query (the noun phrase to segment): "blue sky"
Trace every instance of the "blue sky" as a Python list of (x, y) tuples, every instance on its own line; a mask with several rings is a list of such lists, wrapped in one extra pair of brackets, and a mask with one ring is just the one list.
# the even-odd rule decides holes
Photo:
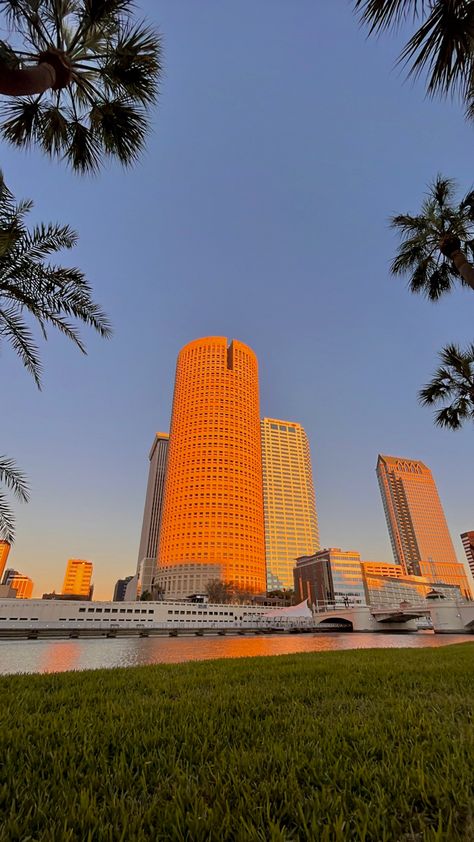
[(292, 0), (140, 0), (139, 9), (162, 30), (166, 72), (146, 154), (132, 171), (110, 165), (98, 178), (80, 178), (38, 154), (2, 148), (4, 178), (16, 196), (35, 200), (34, 219), (67, 222), (81, 234), (78, 247), (63, 260), (85, 270), (116, 331), (108, 343), (84, 331), (89, 353), (85, 358), (62, 338), (54, 335), (41, 348), (45, 371), (41, 394), (6, 344), (0, 349), (3, 384), (2, 451), (14, 457), (30, 476), (32, 503), (18, 508), (18, 537), (9, 562), (36, 581), (35, 595), (61, 586), (66, 559), (74, 555), (94, 561), (96, 596), (110, 598), (116, 579), (135, 571), (147, 474), (147, 456), (155, 430), (168, 430), (176, 355), (184, 343), (203, 335), (224, 335), (246, 341), (260, 357), (261, 413), (303, 423), (311, 443), (322, 545), (359, 550), (365, 559), (392, 560), (375, 474), (377, 452), (423, 459), (433, 470), (460, 560), (463, 556), (458, 533), (474, 527), (472, 487), (473, 428), (454, 433), (433, 428), (430, 411), (417, 406), (416, 393), (435, 369), (437, 352), (447, 341), (472, 342), (473, 291), (460, 289), (435, 306), (408, 293), (403, 281), (390, 278), (388, 268), (396, 242), (387, 224), (390, 214), (417, 210), (427, 185), (439, 171), (458, 180), (464, 191), (471, 187), (474, 126), (465, 123), (459, 103), (426, 100), (422, 83), (406, 83), (394, 64), (401, 41), (391, 37), (367, 40), (346, 2)]

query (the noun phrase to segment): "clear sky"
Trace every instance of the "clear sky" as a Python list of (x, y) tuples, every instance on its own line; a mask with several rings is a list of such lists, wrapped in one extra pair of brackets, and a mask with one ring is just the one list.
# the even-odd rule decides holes
[(80, 244), (63, 260), (85, 269), (116, 330), (108, 343), (85, 331), (89, 354), (86, 358), (64, 339), (53, 335), (41, 349), (45, 368), (44, 389), (40, 394), (12, 351), (4, 343), (0, 362), (3, 386), (1, 451), (15, 458), (31, 479), (32, 503), (17, 507), (17, 539), (9, 563), (35, 580), (35, 595), (61, 586), (67, 557), (82, 557), (94, 561), (96, 597), (111, 598), (115, 579), (135, 572), (151, 443), (156, 430), (168, 430), (176, 355), (185, 342), (204, 335), (223, 335), (247, 342), (260, 358), (261, 414), (302, 422), (310, 438), (322, 545), (359, 550), (365, 559), (392, 560), (375, 473), (377, 452), (424, 460), (433, 471), (460, 559), (464, 558), (458, 533), (474, 528), (472, 479), (473, 427), (456, 433), (434, 429), (430, 411), (417, 405), (416, 394), (435, 369), (437, 351), (448, 341), (472, 342), (474, 295), (461, 289), (436, 305), (410, 295), (402, 282), (387, 274), (396, 241), (386, 222), (392, 213), (417, 212), (426, 185), (439, 172), (458, 179), (464, 191), (472, 186), (473, 125), (466, 124), (459, 104), (425, 100), (422, 83), (405, 83), (395, 63), (400, 42), (389, 36), (367, 41), (346, 0), (139, 0), (140, 11), (159, 26), (164, 40), (165, 76), (147, 152), (138, 166), (128, 172), (112, 165), (96, 179), (73, 176), (59, 163), (2, 146), (2, 166), (6, 181), (17, 197), (35, 199), (34, 219), (69, 223), (80, 233)]

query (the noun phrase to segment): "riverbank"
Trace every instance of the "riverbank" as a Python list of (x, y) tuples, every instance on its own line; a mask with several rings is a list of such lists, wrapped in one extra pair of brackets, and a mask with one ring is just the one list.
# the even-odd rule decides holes
[(0, 839), (8, 840), (32, 839), (53, 842), (174, 840), (260, 842), (366, 840), (391, 842), (471, 840), (474, 836), (472, 797), (474, 789), (474, 645), (470, 643), (431, 650), (372, 650), (219, 661), (37, 676), (7, 676), (0, 678), (3, 787), (0, 791)]

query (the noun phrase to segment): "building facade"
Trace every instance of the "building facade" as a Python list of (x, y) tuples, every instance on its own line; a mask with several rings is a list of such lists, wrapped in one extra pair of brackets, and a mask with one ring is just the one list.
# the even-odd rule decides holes
[(176, 597), (203, 592), (212, 578), (230, 581), (257, 594), (266, 590), (261, 440), (260, 433), (258, 367), (256, 355), (248, 346), (236, 340), (229, 343), (225, 337), (207, 337), (190, 343), (181, 350), (177, 363), (163, 510), (158, 547), (158, 563), (157, 584), (165, 589), (166, 595)]
[(461, 538), (469, 568), (470, 568), (471, 573), (474, 577), (474, 531), (470, 531), (461, 534)]
[(141, 534), (137, 563), (137, 599), (146, 591), (151, 592), (156, 566), (159, 534), (163, 507), (164, 491), (169, 440), (169, 434), (160, 432), (156, 435), (149, 454), (149, 470)]
[(319, 550), (319, 536), (309, 443), (303, 427), (297, 423), (264, 417), (261, 423), (262, 445), (267, 587), (268, 591), (292, 588), (295, 559), (304, 555), (310, 555)]
[(454, 601), (463, 601), (463, 596), (459, 586), (452, 584), (440, 583), (434, 584), (430, 579), (423, 576), (405, 575), (400, 565), (363, 561), (361, 564), (368, 604), (375, 607), (393, 607), (403, 602), (408, 602), (412, 604), (424, 604), (426, 598), (437, 597)]
[(5, 569), (11, 547), (10, 543), (4, 540), (0, 540), (0, 581), (3, 574), (4, 569)]
[(460, 586), (464, 595), (470, 598), (470, 588), (465, 567), (458, 562), (434, 479), (430, 470), (422, 461), (379, 455), (376, 470), (395, 562), (401, 566), (404, 574), (428, 577), (433, 582), (443, 582)]
[(294, 570), (294, 588), (298, 601), (309, 600), (313, 605), (324, 604), (345, 607), (367, 604), (365, 587), (359, 553), (355, 551), (343, 551), (339, 548), (328, 548), (308, 556), (298, 558)]
[(31, 578), (12, 569), (7, 569), (2, 580), (2, 585), (6, 586), (15, 591), (17, 599), (30, 599), (32, 596), (34, 587), (34, 583)]
[(117, 580), (114, 590), (113, 597), (113, 602), (120, 601), (124, 601), (127, 589), (128, 584), (134, 577), (130, 576), (123, 579)]
[(69, 559), (67, 563), (62, 590), (62, 595), (73, 595), (85, 599), (92, 599), (92, 588), (91, 581), (93, 569), (93, 564), (89, 561), (81, 559)]

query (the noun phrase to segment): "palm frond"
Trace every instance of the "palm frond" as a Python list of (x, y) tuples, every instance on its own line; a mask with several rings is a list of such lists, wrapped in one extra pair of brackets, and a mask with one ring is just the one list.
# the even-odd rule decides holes
[(38, 350), (26, 318), (33, 318), (46, 340), (46, 327), (50, 326), (62, 333), (85, 354), (86, 348), (73, 322), (80, 322), (94, 329), (101, 337), (108, 338), (111, 334), (111, 325), (105, 313), (94, 300), (91, 286), (80, 269), (53, 265), (48, 260), (50, 255), (59, 251), (72, 248), (77, 243), (77, 234), (68, 226), (53, 224), (38, 224), (31, 231), (25, 226), (24, 217), (31, 207), (31, 203), (15, 203), (11, 194), (2, 182), (0, 173), (0, 233), (15, 226), (15, 237), (0, 237), (0, 330), (0, 336), (7, 340), (40, 387), (41, 367)]
[(29, 502), (29, 488), (27, 480), (23, 472), (18, 469), (14, 460), (4, 455), (0, 455), (0, 482), (7, 486), (13, 493), (20, 502)]
[(417, 215), (401, 214), (393, 216), (390, 221), (390, 225), (402, 239), (390, 266), (391, 273), (396, 276), (408, 275), (409, 289), (414, 293), (424, 293), (431, 301), (436, 301), (451, 290), (456, 282), (467, 285), (451, 260), (442, 253), (441, 248), (447, 234), (457, 238), (465, 252), (474, 256), (474, 235), (473, 194), (469, 193), (461, 202), (456, 203), (456, 181), (437, 174), (422, 202), (421, 213)]
[(114, 99), (95, 106), (91, 114), (91, 122), (95, 135), (99, 137), (104, 150), (107, 155), (115, 155), (125, 165), (129, 165), (138, 157), (144, 144), (146, 129), (146, 121), (143, 111), (139, 107), (131, 105), (129, 101), (118, 99)]
[[(29, 502), (29, 487), (25, 476), (17, 467), (14, 461), (3, 454), (0, 458), (0, 482), (8, 488), (20, 502)], [(12, 544), (15, 538), (15, 519), (11, 508), (5, 494), (0, 491), (0, 538), (7, 541)]]
[(422, 15), (428, 5), (427, 0), (356, 0), (354, 4), (355, 11), (360, 12), (360, 19), (362, 23), (368, 25), (371, 33), (397, 27), (408, 19), (416, 20), (418, 16)]
[(6, 541), (10, 544), (13, 544), (15, 539), (15, 517), (4, 493), (0, 491), (0, 538)]
[(41, 389), (41, 364), (39, 359), (38, 350), (34, 342), (32, 334), (24, 321), (13, 307), (5, 308), (0, 308), (0, 337), (7, 339), (27, 370), (33, 377), (38, 388)]
[(445, 427), (455, 430), (459, 429), (465, 421), (470, 420), (474, 421), (474, 344), (470, 345), (466, 351), (462, 351), (457, 345), (451, 344), (443, 348), (439, 354), (442, 364), (437, 370), (429, 383), (421, 389), (418, 396), (420, 403), (424, 406), (431, 406), (442, 403), (447, 404), (435, 413), (435, 422), (438, 426)]

